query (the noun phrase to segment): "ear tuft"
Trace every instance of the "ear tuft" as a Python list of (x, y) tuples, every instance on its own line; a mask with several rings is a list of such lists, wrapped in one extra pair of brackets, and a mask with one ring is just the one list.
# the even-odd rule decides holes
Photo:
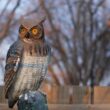
[(26, 28), (22, 23), (19, 28), (25, 28), (26, 30)]

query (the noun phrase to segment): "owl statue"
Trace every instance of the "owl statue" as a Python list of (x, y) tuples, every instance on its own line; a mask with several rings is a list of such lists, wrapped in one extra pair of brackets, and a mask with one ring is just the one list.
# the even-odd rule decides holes
[(34, 91), (38, 90), (46, 74), (47, 69), (51, 51), (49, 46), (46, 42), (44, 35), (44, 30), (43, 25), (44, 19), (31, 20), (29, 19), (25, 19), (21, 21), (21, 24), (19, 28), (19, 35), (18, 40), (11, 45), (8, 51), (6, 60), (5, 73), (4, 82), (5, 80), (5, 96), (8, 100), (8, 102), (9, 108), (13, 108), (13, 107), (18, 100), (20, 95), (24, 93), (26, 91)]

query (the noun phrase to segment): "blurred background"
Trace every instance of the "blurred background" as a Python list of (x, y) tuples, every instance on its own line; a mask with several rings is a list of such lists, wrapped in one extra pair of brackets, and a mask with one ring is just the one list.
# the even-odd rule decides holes
[(16, 41), (18, 37), (18, 29), (20, 24), (19, 20), (23, 17), (32, 18), (37, 19), (38, 16), (45, 16), (46, 14), (47, 19), (44, 24), (45, 32), (46, 39), (52, 49), (52, 54), (51, 61), (49, 66), (48, 73), (46, 80), (51, 83), (59, 85), (77, 85), (84, 86), (88, 85), (93, 85), (110, 86), (110, 31), (109, 26), (110, 28), (110, 0), (0, 0), (0, 85), (4, 85), (4, 70), (5, 62), (7, 51), (12, 43)]
[[(46, 40), (52, 49), (52, 53), (51, 60), (49, 66), (48, 71), (44, 85), (42, 89), (47, 93), (48, 98), (48, 102), (51, 103), (79, 104), (86, 103), (84, 104), (92, 103), (90, 104), (96, 103), (94, 104), (110, 103), (110, 88), (108, 88), (110, 85), (110, 0), (0, 0), (0, 86), (1, 84), (0, 94), (4, 94), (3, 90), (4, 80), (4, 75), (5, 71), (4, 71), (6, 55), (9, 48), (11, 44), (17, 40), (18, 36), (18, 31), (20, 24), (20, 19), (23, 17), (36, 19), (40, 16), (46, 16), (47, 18), (44, 24)], [(4, 95), (0, 95), (0, 100), (5, 102)], [(108, 87), (101, 87), (106, 86)]]

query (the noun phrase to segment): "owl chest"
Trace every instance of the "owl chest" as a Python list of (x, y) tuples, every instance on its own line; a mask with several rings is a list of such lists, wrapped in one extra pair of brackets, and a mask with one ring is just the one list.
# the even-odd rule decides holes
[(28, 81), (32, 80), (36, 78), (37, 78), (37, 79), (41, 77), (42, 73), (43, 75), (45, 71), (45, 65), (46, 67), (45, 63), (47, 62), (45, 58), (46, 57), (38, 57), (28, 56), (24, 56), (21, 63), (21, 70), (20, 73), (22, 78), (22, 75), (26, 77), (24, 78), (28, 78)]
[(15, 90), (18, 91), (18, 90), (31, 89), (31, 90), (36, 88), (35, 86), (38, 81), (40, 80), (41, 76), (45, 75), (47, 68), (48, 62), (48, 58), (46, 57), (42, 57), (32, 56), (24, 55), (21, 62), (19, 72), (18, 70), (18, 75), (17, 80), (15, 86)]
[[(29, 74), (26, 75), (31, 75), (32, 72), (33, 73), (39, 72), (38, 71), (41, 67), (42, 69), (43, 62), (40, 61), (38, 57), (26, 56), (25, 55), (22, 59), (20, 69), (21, 67), (21, 71), (24, 75), (24, 72), (26, 74), (27, 73), (31, 73)], [(42, 59), (41, 57), (40, 59)]]

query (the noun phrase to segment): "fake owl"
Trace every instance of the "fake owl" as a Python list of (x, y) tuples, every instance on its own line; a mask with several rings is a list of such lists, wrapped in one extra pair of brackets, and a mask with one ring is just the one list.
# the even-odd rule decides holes
[(43, 80), (46, 73), (50, 56), (51, 51), (49, 46), (46, 42), (44, 35), (44, 30), (43, 25), (44, 19), (36, 20), (24, 19), (23, 21), (22, 19), (21, 25), (19, 28), (19, 37), (17, 41), (13, 44), (11, 46), (8, 51), (6, 60), (5, 73), (4, 82), (5, 80), (5, 96), (8, 100), (9, 107), (12, 108), (19, 98), (19, 96), (25, 92), (26, 91), (34, 91), (38, 90)]

